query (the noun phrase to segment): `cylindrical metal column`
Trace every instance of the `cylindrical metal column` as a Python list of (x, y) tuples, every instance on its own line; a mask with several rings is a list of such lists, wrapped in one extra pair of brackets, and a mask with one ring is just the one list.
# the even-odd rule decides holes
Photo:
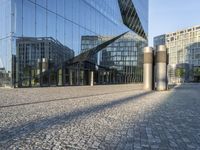
[(156, 54), (156, 80), (157, 86), (156, 84), (156, 89), (159, 91), (167, 90), (167, 53), (166, 46), (164, 45), (159, 45), (158, 47), (157, 45)]
[(109, 72), (106, 72), (106, 84), (109, 84)]
[(92, 71), (90, 71), (90, 77), (89, 75), (90, 79), (90, 86), (93, 86), (93, 84), (94, 72)]
[(73, 74), (71, 68), (69, 71), (69, 85), (73, 85)]
[(80, 70), (80, 85), (84, 85), (84, 70)]
[(62, 83), (63, 79), (63, 74), (62, 69), (59, 69), (58, 72), (58, 85), (61, 86), (63, 82)]
[(48, 59), (47, 58), (43, 58), (42, 61), (42, 72), (44, 72), (48, 70)]
[(64, 86), (66, 83), (66, 68), (64, 67), (62, 67), (62, 85)]
[(37, 59), (37, 75), (40, 75), (41, 71), (41, 59)]
[(143, 64), (144, 69), (143, 73), (144, 87), (145, 90), (152, 90), (153, 88), (153, 48), (149, 47), (145, 47), (144, 50), (144, 66)]
[(42, 70), (42, 59), (37, 59), (37, 74), (39, 77), (39, 85), (42, 86), (43, 85), (43, 81)]

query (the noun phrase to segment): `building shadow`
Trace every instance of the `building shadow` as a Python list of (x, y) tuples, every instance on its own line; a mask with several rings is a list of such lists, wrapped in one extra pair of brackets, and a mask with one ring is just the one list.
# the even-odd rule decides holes
[(12, 142), (12, 140), (26, 136), (32, 133), (42, 131), (40, 130), (45, 130), (55, 125), (69, 124), (71, 121), (77, 118), (82, 117), (89, 116), (90, 114), (94, 114), (104, 110), (111, 109), (115, 107), (120, 105), (125, 104), (131, 101), (137, 101), (141, 99), (143, 97), (152, 93), (154, 92), (152, 92), (148, 91), (143, 93), (116, 100), (112, 102), (109, 102), (104, 104), (96, 105), (91, 107), (87, 107), (82, 109), (73, 111), (68, 113), (64, 113), (64, 114), (53, 117), (50, 117), (39, 120), (35, 120), (15, 127), (1, 129), (0, 134), (0, 147), (2, 142), (3, 143), (5, 144), (8, 142)]
[(52, 102), (66, 101), (67, 100), (74, 99), (83, 98), (87, 98), (95, 96), (108, 95), (110, 94), (121, 93), (133, 91), (134, 90), (128, 90), (124, 91), (112, 92), (107, 92), (98, 94), (94, 94), (82, 96), (67, 97), (63, 98), (53, 99), (40, 101), (30, 102), (15, 104), (8, 105), (4, 105), (0, 106), (0, 110), (2, 108), (8, 108), (12, 107), (25, 106), (27, 105), (28, 107), (28, 105), (41, 104)]
[[(183, 144), (177, 143), (179, 145), (176, 145), (177, 140), (181, 141), (180, 136), (184, 137), (188, 137), (188, 139), (193, 139), (198, 132), (196, 132), (199, 128), (199, 120), (195, 118), (199, 115), (199, 111), (190, 112), (193, 110), (198, 110), (199, 105), (198, 101), (198, 97), (193, 97), (192, 99), (188, 99), (191, 91), (198, 91), (200, 84), (182, 84), (175, 87), (169, 95), (156, 104), (153, 103), (151, 104), (156, 106), (152, 109), (147, 106), (147, 111), (145, 108), (145, 116), (141, 116), (141, 119), (133, 120), (133, 124), (129, 124), (128, 127), (125, 121), (122, 125), (122, 128), (119, 130), (131, 130), (135, 131), (131, 133), (130, 137), (127, 136), (124, 140), (128, 143), (133, 143), (135, 138), (141, 138), (141, 145), (144, 144), (147, 149), (151, 149), (149, 145), (158, 145), (160, 149), (169, 149), (174, 145), (176, 150), (180, 145), (185, 146), (183, 141)], [(141, 102), (143, 97), (148, 96), (156, 92), (143, 92), (143, 93), (116, 100), (115, 101), (84, 108), (72, 112), (66, 113), (53, 117), (46, 118), (39, 120), (35, 120), (25, 124), (20, 125), (16, 127), (9, 128), (5, 128), (0, 131), (0, 147), (4, 147), (15, 139), (18, 139), (26, 137), (33, 133), (36, 133), (41, 131), (50, 129), (53, 125), (65, 125), (69, 124), (73, 121), (78, 118), (84, 118), (93, 114), (98, 113), (105, 110), (112, 109), (118, 106), (126, 104), (132, 101), (135, 103)], [(184, 94), (187, 100), (183, 100), (182, 94)], [(193, 117), (192, 118), (191, 113), (195, 113)], [(194, 131), (197, 133), (188, 134)], [(195, 124), (190, 124), (192, 120)], [(109, 149), (109, 145), (104, 146)], [(3, 142), (6, 145), (1, 145)], [(124, 147), (120, 148), (124, 150)], [(138, 130), (139, 136), (137, 133)], [(185, 108), (187, 105), (187, 109)]]

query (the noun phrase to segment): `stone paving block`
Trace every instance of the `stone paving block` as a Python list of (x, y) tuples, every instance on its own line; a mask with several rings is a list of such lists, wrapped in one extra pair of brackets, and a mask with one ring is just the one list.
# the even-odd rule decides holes
[(171, 149), (184, 150), (182, 149), (193, 150), (200, 149), (200, 99), (199, 101), (200, 93), (200, 84), (183, 84), (169, 91), (163, 92), (152, 92), (137, 90), (134, 85), (108, 86), (80, 87), (44, 88), (26, 89), (0, 90), (0, 149), (68, 149), (72, 150), (80, 149), (86, 150), (90, 149), (111, 150), (122, 150), (126, 149), (143, 150), (153, 149), (166, 150)]

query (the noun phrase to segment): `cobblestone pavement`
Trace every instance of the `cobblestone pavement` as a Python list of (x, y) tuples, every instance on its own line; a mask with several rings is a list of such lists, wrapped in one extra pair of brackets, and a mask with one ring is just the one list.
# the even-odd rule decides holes
[(116, 85), (110, 86), (78, 87), (45, 88), (23, 89), (0, 89), (0, 149), (55, 149), (106, 149), (110, 150), (115, 149), (137, 149), (135, 150), (144, 149), (163, 149), (200, 150), (200, 84), (183, 84), (169, 91), (161, 92), (150, 92), (141, 90), (137, 90), (142, 85)]

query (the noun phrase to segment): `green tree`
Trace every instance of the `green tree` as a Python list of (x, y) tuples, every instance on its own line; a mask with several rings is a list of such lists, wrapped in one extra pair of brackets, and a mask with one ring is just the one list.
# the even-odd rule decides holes
[(185, 75), (185, 69), (183, 68), (177, 68), (175, 72), (176, 77), (183, 78)]
[(200, 67), (196, 67), (198, 68), (193, 68), (193, 72), (194, 76), (200, 76)]

